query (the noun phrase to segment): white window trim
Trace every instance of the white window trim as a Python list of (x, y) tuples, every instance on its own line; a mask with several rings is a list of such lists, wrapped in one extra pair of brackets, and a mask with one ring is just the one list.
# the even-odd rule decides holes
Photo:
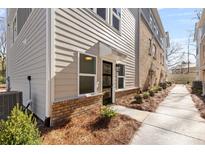
[[(124, 76), (122, 76), (118, 75), (119, 72), (117, 72), (117, 88), (118, 90), (121, 89), (125, 89), (125, 81), (126, 77), (125, 79), (126, 75), (126, 71), (125, 73), (126, 67), (127, 66), (123, 63), (118, 63), (115, 65), (119, 65), (119, 64), (124, 66)], [(118, 84), (119, 85), (118, 81), (119, 83), (119, 78), (123, 78), (124, 79), (123, 82), (124, 80), (123, 84), (123, 88), (119, 88)]]
[[(14, 44), (17, 38), (18, 34), (17, 35), (17, 30), (18, 26), (17, 28), (18, 24), (17, 21), (18, 23), (17, 18), (17, 11), (16, 11), (12, 21), (12, 46)], [(14, 39), (14, 21), (16, 18), (16, 36)]]
[[(110, 21), (111, 25), (117, 32), (121, 32), (121, 24), (122, 12), (122, 8), (120, 11), (120, 16), (117, 15), (113, 10), (113, 8), (110, 8)], [(119, 30), (116, 29), (113, 25), (113, 14), (119, 21)]]
[[(31, 15), (34, 10), (34, 8), (31, 8), (31, 11), (28, 17), (22, 27), (20, 31), (19, 30), (19, 34), (16, 35), (18, 36), (20, 34), (23, 28), (26, 24), (31, 16)], [(18, 10), (17, 8), (16, 15), (17, 17), (17, 12)], [(17, 27), (17, 29), (18, 29), (18, 28)]]
[[(17, 34), (18, 26), (18, 21), (17, 16), (18, 8), (17, 8), (14, 16), (12, 22), (12, 45), (15, 43), (18, 37), (21, 32), (21, 31), (25, 25), (28, 21), (30, 17), (32, 12), (34, 11), (34, 8), (31, 8), (31, 11), (27, 19), (21, 29), (18, 35), (18, 32)], [(14, 38), (14, 33), (13, 24), (16, 17), (16, 36), (14, 40), (13, 36)]]
[[(78, 97), (85, 96), (90, 96), (95, 95), (97, 91), (96, 87), (97, 79), (97, 56), (93, 55), (88, 53), (78, 52), (78, 82), (77, 84), (78, 88), (77, 86), (78, 93)], [(96, 61), (95, 66), (95, 74), (81, 73), (80, 72), (80, 54), (86, 55), (94, 57)], [(89, 76), (94, 77), (94, 92), (84, 94), (80, 94), (80, 76)]]
[[(157, 48), (154, 42), (152, 45), (152, 57), (156, 59), (157, 59)], [(153, 51), (154, 48), (154, 53)]]

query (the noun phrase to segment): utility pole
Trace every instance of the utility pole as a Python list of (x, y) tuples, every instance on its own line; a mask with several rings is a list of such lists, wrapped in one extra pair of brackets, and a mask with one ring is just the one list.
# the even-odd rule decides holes
[(190, 40), (190, 36), (188, 39), (188, 74), (189, 72), (189, 53), (190, 55), (189, 50)]

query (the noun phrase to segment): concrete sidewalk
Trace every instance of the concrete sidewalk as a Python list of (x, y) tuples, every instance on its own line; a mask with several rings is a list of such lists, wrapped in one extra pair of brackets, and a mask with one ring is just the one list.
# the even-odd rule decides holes
[(113, 106), (113, 108), (117, 110), (117, 112), (128, 115), (133, 118), (143, 123), (132, 140), (130, 144), (205, 144), (205, 120), (201, 118), (196, 108), (195, 107), (189, 92), (184, 85), (176, 85), (169, 94), (163, 102), (159, 106), (155, 113), (146, 112), (128, 108), (120, 106)]

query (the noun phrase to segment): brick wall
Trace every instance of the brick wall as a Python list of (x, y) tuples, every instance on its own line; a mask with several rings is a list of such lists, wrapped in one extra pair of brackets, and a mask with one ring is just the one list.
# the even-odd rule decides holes
[(82, 97), (70, 100), (67, 100), (59, 102), (55, 102), (52, 106), (52, 112), (51, 121), (51, 125), (55, 125), (66, 122), (67, 121), (73, 117), (79, 116), (83, 116), (83, 115), (88, 113), (89, 112), (94, 108), (96, 108), (96, 110), (100, 109), (100, 108), (102, 104), (102, 94), (99, 94), (99, 95), (84, 97)]
[[(145, 22), (143, 18), (141, 18), (140, 23), (140, 45), (139, 60), (140, 58), (139, 65), (139, 86), (144, 89), (145, 89), (149, 86), (150, 82), (154, 83), (155, 82), (158, 84), (160, 81), (160, 77), (162, 71), (164, 76), (165, 76), (165, 68), (160, 62), (160, 54), (163, 54), (163, 51), (156, 40), (151, 38), (153, 38), (153, 37), (151, 32)], [(152, 56), (150, 53), (150, 40), (148, 39), (152, 39), (153, 42), (151, 43), (154, 43), (157, 49), (156, 59), (152, 57)], [(153, 63), (156, 68), (155, 71), (155, 75), (151, 78), (151, 74), (150, 76), (149, 71)]]
[(137, 88), (133, 88), (133, 89), (126, 90), (118, 91), (115, 93), (116, 101), (117, 104), (122, 104), (123, 103), (124, 104), (126, 102), (130, 102), (134, 97), (138, 92), (139, 94), (139, 90), (141, 89)]

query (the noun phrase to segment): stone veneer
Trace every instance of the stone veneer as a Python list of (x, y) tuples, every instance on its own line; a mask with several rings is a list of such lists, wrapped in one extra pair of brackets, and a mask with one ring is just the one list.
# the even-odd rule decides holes
[(116, 103), (120, 103), (121, 104), (122, 103), (129, 102), (133, 99), (136, 94), (140, 92), (140, 88), (131, 88), (133, 89), (128, 89), (117, 91), (115, 93), (116, 101), (115, 99)]
[(51, 124), (52, 126), (60, 124), (70, 120), (72, 117), (81, 116), (89, 112), (94, 108), (96, 108), (96, 110), (100, 109), (100, 108), (102, 104), (102, 99), (103, 95), (101, 94), (97, 94), (99, 95), (91, 96), (86, 96), (74, 99), (57, 102), (56, 102), (52, 105), (52, 109)]

